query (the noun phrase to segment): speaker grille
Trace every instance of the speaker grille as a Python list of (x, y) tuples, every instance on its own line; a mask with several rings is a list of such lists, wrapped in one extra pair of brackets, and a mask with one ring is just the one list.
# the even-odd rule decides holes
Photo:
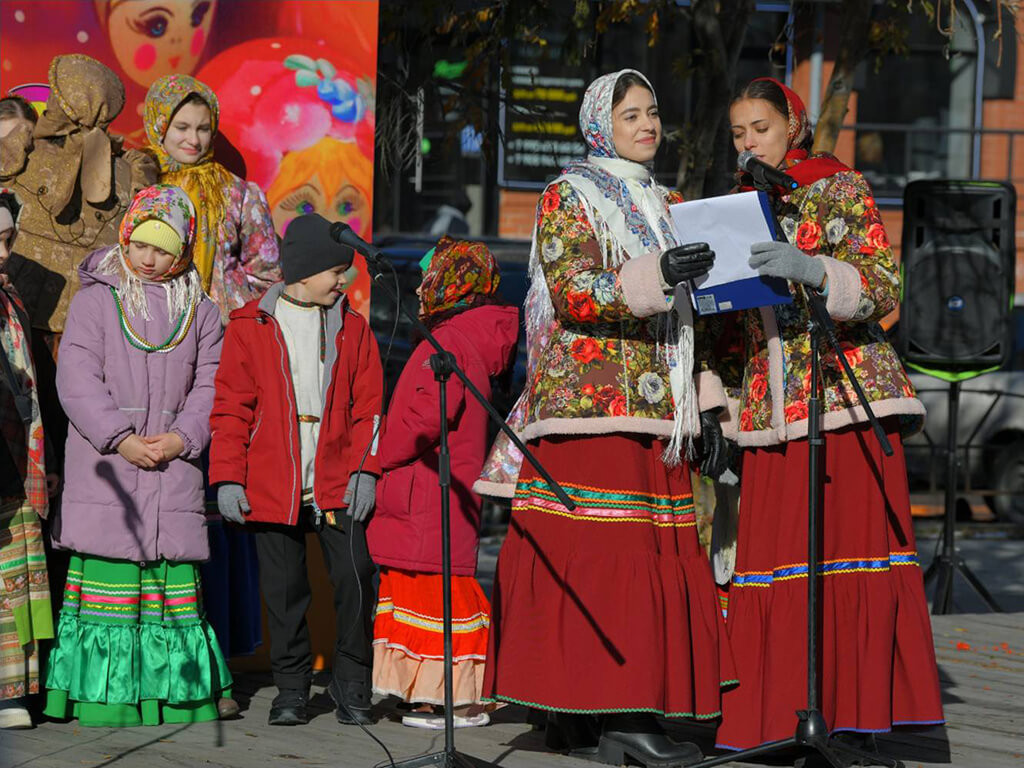
[(903, 255), (904, 288), (900, 319), (899, 348), (907, 362), (957, 370), (983, 369), (1004, 364), (1010, 352), (1011, 331), (1008, 314), (1013, 295), (1015, 190), (1009, 185), (985, 182), (922, 181), (909, 184), (905, 193)]

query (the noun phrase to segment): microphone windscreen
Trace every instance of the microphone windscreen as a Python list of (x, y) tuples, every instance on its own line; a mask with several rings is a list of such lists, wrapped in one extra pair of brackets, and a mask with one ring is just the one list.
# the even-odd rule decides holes
[(755, 154), (750, 150), (745, 150), (739, 154), (737, 160), (737, 167), (744, 171), (748, 170), (747, 166), (751, 159), (755, 159)]

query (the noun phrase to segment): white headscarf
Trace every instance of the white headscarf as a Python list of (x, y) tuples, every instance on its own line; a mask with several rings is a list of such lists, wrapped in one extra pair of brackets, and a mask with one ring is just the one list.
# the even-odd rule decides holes
[[(587, 158), (570, 163), (553, 183), (568, 182), (576, 191), (599, 243), (605, 270), (618, 267), (626, 261), (653, 251), (660, 252), (677, 245), (665, 200), (669, 191), (656, 181), (649, 166), (621, 158), (614, 148), (612, 110), (615, 85), (624, 74), (631, 73), (642, 79), (654, 96), (654, 91), (646, 77), (636, 70), (626, 69), (601, 76), (591, 83), (584, 95), (578, 122), (588, 147)], [(694, 351), (692, 311), (688, 302), (678, 302), (666, 325), (663, 358), (670, 369), (675, 406), (673, 434), (663, 457), (668, 465), (679, 464), (684, 448), (687, 456), (692, 455), (693, 439), (699, 432), (699, 415), (692, 378)], [(527, 332), (531, 335), (546, 332), (554, 321), (554, 311), (540, 264), (538, 239), (539, 231), (535, 225), (531, 253), (531, 287), (526, 300)]]

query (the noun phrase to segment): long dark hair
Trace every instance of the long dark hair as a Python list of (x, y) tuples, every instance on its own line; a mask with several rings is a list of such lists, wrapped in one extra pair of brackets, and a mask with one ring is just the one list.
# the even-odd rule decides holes
[[(776, 83), (766, 79), (757, 79), (752, 81), (735, 96), (730, 103), (730, 107), (740, 100), (747, 99), (760, 99), (768, 102), (780, 114), (788, 121), (790, 117), (789, 112), (789, 103), (784, 92)], [(809, 151), (813, 144), (813, 131), (808, 131), (807, 135), (798, 146), (791, 148)]]
[(612, 104), (613, 110), (621, 102), (630, 88), (635, 85), (642, 87), (654, 96), (654, 92), (649, 84), (645, 79), (634, 72), (626, 72), (617, 79), (612, 94)]

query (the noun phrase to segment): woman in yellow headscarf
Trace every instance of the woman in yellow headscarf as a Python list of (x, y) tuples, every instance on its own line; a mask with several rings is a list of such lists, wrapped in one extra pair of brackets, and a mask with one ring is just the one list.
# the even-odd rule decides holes
[[(204, 289), (220, 309), (222, 323), (227, 324), (229, 313), (263, 292), (266, 287), (280, 279), (278, 243), (269, 206), (262, 190), (254, 183), (239, 178), (213, 159), (212, 142), (218, 128), (219, 106), (217, 97), (208, 86), (188, 75), (176, 74), (160, 78), (150, 87), (145, 101), (144, 122), (150, 150), (160, 163), (160, 182), (185, 189), (197, 210), (197, 228), (194, 259)], [(207, 617), (215, 631), (225, 656), (250, 654), (261, 641), (261, 623), (256, 554), (250, 534), (223, 524), (214, 504), (208, 523), (211, 559), (201, 567)], [(217, 704), (222, 717), (233, 716), (239, 709), (233, 700), (223, 699)]]
[(204, 288), (219, 307), (225, 324), (229, 313), (242, 305), (280, 278), (277, 243), (270, 210), (263, 192), (253, 183), (240, 179), (213, 159), (212, 141), (218, 127), (219, 109), (217, 97), (208, 86), (188, 75), (175, 74), (159, 78), (149, 89), (145, 102), (144, 121), (150, 150), (160, 163), (161, 183), (177, 185), (186, 190), (197, 209), (199, 227), (195, 258)]

